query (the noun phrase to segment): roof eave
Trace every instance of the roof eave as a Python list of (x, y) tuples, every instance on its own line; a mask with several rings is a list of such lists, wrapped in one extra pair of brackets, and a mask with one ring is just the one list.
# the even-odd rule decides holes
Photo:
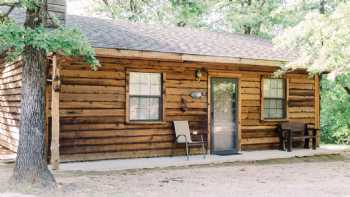
[(100, 57), (115, 57), (122, 58), (141, 59), (160, 60), (164, 60), (182, 62), (188, 61), (191, 62), (203, 62), (214, 63), (235, 64), (256, 65), (276, 67), (279, 67), (288, 61), (272, 60), (253, 59), (247, 58), (237, 58), (233, 57), (213, 56), (201, 55), (185, 54), (177, 53), (161, 52), (149, 51), (129, 50), (121, 49), (99, 48), (95, 48), (96, 55)]

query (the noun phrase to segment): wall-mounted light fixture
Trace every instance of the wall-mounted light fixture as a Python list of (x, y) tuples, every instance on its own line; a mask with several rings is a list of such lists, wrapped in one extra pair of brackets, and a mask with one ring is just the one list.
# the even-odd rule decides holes
[(201, 81), (200, 80), (202, 76), (202, 74), (201, 69), (196, 69), (195, 72), (195, 78), (197, 81)]
[(192, 92), (191, 93), (191, 97), (194, 99), (199, 99), (203, 96), (202, 92), (196, 91)]

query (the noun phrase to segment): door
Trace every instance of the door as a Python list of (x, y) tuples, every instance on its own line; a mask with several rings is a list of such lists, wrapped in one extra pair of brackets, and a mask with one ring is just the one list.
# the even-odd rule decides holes
[(211, 78), (211, 113), (212, 153), (220, 155), (225, 155), (237, 153), (237, 146), (238, 140), (237, 133), (237, 100), (238, 96), (237, 83), (237, 79), (221, 78)]

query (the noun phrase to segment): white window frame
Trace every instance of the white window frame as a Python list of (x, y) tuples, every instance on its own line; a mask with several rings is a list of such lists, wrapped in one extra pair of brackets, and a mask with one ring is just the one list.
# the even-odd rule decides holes
[[(165, 117), (165, 112), (164, 107), (165, 103), (165, 73), (161, 72), (157, 72), (152, 70), (141, 70), (128, 69), (126, 72), (126, 122), (129, 123), (144, 123), (146, 124), (161, 123), (164, 121)], [(160, 95), (142, 95), (130, 94), (130, 83), (131, 85), (130, 77), (130, 73), (159, 73), (160, 75)], [(130, 103), (131, 99), (136, 97), (149, 98), (158, 98), (159, 100), (159, 110), (158, 119), (131, 119), (131, 110)]]
[[(263, 76), (261, 80), (261, 120), (268, 121), (284, 121), (288, 119), (288, 85), (289, 81), (288, 78), (283, 77), (281, 78), (274, 78), (270, 76)], [(266, 80), (270, 80), (268, 79), (278, 79), (283, 80), (282, 89), (283, 87), (283, 96), (282, 98), (276, 97), (272, 97), (266, 98), (265, 94), (264, 85)], [(269, 100), (281, 100), (282, 102), (282, 117), (265, 117), (265, 100)]]

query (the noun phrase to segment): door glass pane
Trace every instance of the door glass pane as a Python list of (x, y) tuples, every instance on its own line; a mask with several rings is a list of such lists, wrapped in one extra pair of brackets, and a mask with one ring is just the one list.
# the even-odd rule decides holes
[(237, 85), (236, 81), (232, 79), (218, 78), (213, 78), (212, 81), (212, 116), (213, 147), (213, 151), (216, 152), (226, 151), (230, 152), (234, 152), (236, 148), (237, 131), (236, 118), (237, 92), (236, 85)]

